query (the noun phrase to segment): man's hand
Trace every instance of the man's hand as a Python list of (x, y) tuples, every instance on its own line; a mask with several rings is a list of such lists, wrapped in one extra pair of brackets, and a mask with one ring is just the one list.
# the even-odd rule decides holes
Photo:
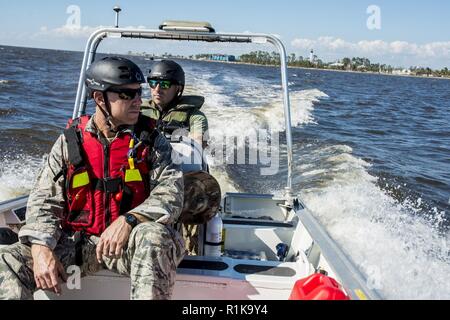
[(64, 282), (68, 281), (67, 280), (67, 275), (65, 272), (64, 268), (58, 258), (56, 257), (51, 249), (45, 246), (41, 245), (33, 244), (31, 247), (31, 252), (33, 259), (33, 267), (34, 277), (36, 284), (37, 289), (41, 289), (45, 290), (54, 291), (57, 295), (61, 294), (61, 288), (58, 282), (58, 277), (61, 277)]
[(122, 255), (124, 246), (128, 241), (132, 228), (125, 220), (125, 216), (120, 216), (102, 233), (98, 244), (96, 248), (96, 254), (98, 262), (101, 263), (102, 261), (102, 256), (109, 258), (114, 258), (119, 259)]

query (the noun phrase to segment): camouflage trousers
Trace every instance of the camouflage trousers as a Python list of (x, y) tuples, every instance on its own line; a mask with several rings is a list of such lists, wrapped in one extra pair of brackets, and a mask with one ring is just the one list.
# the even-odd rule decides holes
[[(89, 275), (105, 268), (131, 278), (131, 287), (130, 298), (143, 300), (158, 299), (170, 299), (175, 282), (176, 268), (181, 261), (185, 253), (183, 241), (178, 232), (161, 224), (153, 222), (148, 222), (137, 225), (132, 231), (129, 238), (128, 245), (120, 259), (111, 259), (104, 257), (102, 263), (98, 263), (96, 256), (96, 248), (99, 238), (94, 236), (83, 238), (78, 240), (63, 234), (54, 251), (55, 255), (59, 258), (65, 269), (77, 262), (76, 249), (81, 247), (82, 261), (80, 268), (82, 275)], [(30, 246), (19, 243), (0, 248), (0, 299), (32, 299), (36, 288), (33, 272), (33, 264)]]
[(199, 229), (199, 225), (182, 224), (182, 232), (183, 239), (186, 245), (185, 249), (186, 249), (188, 255), (198, 255), (198, 245)]

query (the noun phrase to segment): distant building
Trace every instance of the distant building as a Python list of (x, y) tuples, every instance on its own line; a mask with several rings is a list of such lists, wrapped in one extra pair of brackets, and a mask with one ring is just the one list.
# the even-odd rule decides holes
[(343, 68), (345, 65), (343, 63), (339, 62), (335, 62), (331, 64), (329, 64), (329, 67), (334, 68)]
[(392, 74), (397, 75), (410, 75), (412, 74), (411, 70), (407, 69), (396, 69), (392, 71)]
[(214, 54), (210, 56), (210, 60), (217, 61), (233, 62), (237, 60), (236, 59), (234, 55), (216, 54)]
[(355, 68), (360, 71), (364, 71), (368, 68), (364, 65), (360, 65)]
[(316, 55), (315, 57), (313, 49), (311, 49), (310, 54), (309, 61), (312, 63), (314, 63), (315, 59)]

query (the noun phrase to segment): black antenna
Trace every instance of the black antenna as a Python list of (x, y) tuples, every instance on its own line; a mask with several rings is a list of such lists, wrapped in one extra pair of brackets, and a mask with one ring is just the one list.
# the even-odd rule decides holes
[(113, 9), (116, 13), (116, 19), (115, 28), (118, 28), (119, 26), (119, 13), (121, 12), (121, 8), (119, 6), (115, 6)]

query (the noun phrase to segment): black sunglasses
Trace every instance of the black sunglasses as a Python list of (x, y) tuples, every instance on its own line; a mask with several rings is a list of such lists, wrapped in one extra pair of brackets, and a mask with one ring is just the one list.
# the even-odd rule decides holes
[(142, 96), (142, 88), (135, 89), (123, 88), (122, 89), (116, 88), (111, 88), (106, 91), (112, 92), (118, 94), (120, 99), (125, 100), (131, 100), (135, 98), (136, 96), (137, 95)]

